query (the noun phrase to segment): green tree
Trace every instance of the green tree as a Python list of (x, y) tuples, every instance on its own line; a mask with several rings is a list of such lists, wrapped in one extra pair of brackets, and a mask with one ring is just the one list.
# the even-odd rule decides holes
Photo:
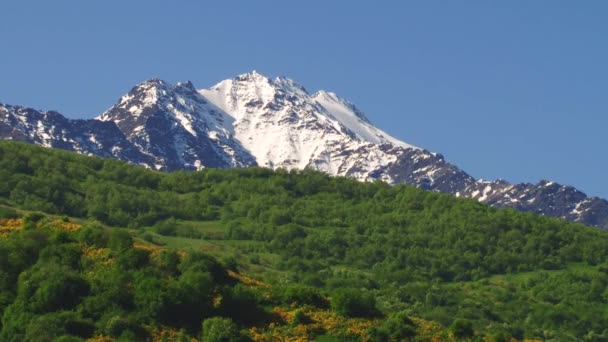
[(457, 319), (449, 326), (450, 333), (454, 336), (458, 338), (468, 338), (474, 336), (474, 331), (472, 322), (468, 320), (462, 319)]
[(341, 315), (349, 317), (372, 317), (378, 314), (375, 297), (371, 293), (362, 291), (357, 289), (352, 289), (346, 288), (337, 290), (332, 294), (331, 305), (332, 310)]
[(114, 251), (118, 252), (122, 252), (130, 249), (133, 244), (133, 240), (131, 236), (127, 230), (116, 229), (111, 232), (109, 239), (108, 247)]
[(205, 320), (202, 325), (202, 331), (201, 340), (204, 342), (236, 342), (241, 340), (241, 336), (239, 330), (237, 326), (232, 320), (228, 318), (218, 317), (213, 317)]

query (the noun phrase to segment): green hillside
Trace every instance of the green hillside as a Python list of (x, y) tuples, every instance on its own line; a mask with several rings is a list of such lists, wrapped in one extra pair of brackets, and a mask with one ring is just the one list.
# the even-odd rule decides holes
[(488, 207), (477, 202), (400, 185), (391, 187), (383, 183), (361, 183), (345, 178), (332, 178), (315, 171), (274, 171), (258, 168), (161, 173), (119, 162), (0, 140), (0, 341), (52, 341), (63, 334), (61, 340), (187, 340), (192, 337), (214, 342), (213, 332), (232, 334), (232, 340), (344, 341), (459, 340), (503, 341), (511, 338), (568, 341), (608, 341), (608, 232), (552, 218)]

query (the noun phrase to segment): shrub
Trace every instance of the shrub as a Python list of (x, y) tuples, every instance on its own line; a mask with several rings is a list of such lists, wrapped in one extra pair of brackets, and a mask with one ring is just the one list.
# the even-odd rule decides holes
[(33, 212), (26, 215), (25, 214), (24, 221), (30, 221), (36, 223), (45, 218), (45, 215), (41, 213), (37, 212)]
[(108, 246), (114, 251), (121, 252), (129, 249), (133, 246), (133, 241), (131, 236), (127, 230), (116, 229), (111, 232)]
[(176, 236), (177, 234), (177, 224), (176, 219), (172, 218), (170, 219), (156, 223), (153, 229), (157, 234), (165, 236)]
[(205, 320), (202, 325), (202, 334), (201, 339), (205, 342), (235, 342), (240, 340), (241, 336), (238, 328), (232, 320), (228, 318), (217, 317), (213, 317)]
[(451, 325), (449, 329), (451, 334), (455, 337), (460, 338), (462, 338), (473, 337), (474, 333), (473, 326), (471, 322), (467, 320), (463, 319), (456, 319)]
[(258, 299), (256, 293), (247, 287), (241, 284), (238, 284), (231, 288), (227, 287), (223, 293), (222, 305), (221, 307), (223, 314), (233, 319), (237, 322), (247, 324), (253, 323), (260, 319), (265, 314), (257, 307)]
[(416, 335), (416, 329), (413, 321), (409, 318), (405, 312), (400, 312), (391, 316), (385, 320), (378, 326), (370, 328), (368, 332), (368, 338), (373, 341), (398, 341), (407, 340)]
[(340, 289), (335, 291), (331, 300), (331, 307), (338, 314), (349, 317), (371, 317), (378, 314), (375, 297), (370, 293), (355, 289)]
[(23, 220), (23, 224), (24, 230), (31, 230), (36, 228), (36, 224), (40, 221), (45, 217), (44, 215), (40, 213), (34, 212), (35, 213), (30, 213), (24, 216)]
[(303, 325), (308, 324), (312, 322), (310, 318), (302, 311), (298, 309), (295, 313), (291, 323), (291, 325), (295, 326), (298, 325)]
[(229, 270), (236, 271), (238, 270), (238, 263), (236, 259), (233, 255), (231, 255), (229, 256), (223, 257), (221, 261), (223, 266), (227, 269)]
[(10, 208), (0, 207), (0, 218), (5, 219), (11, 219), (18, 218), (20, 215), (14, 210)]
[(62, 312), (56, 312), (37, 316), (27, 325), (24, 339), (30, 341), (61, 341), (65, 342), (80, 341), (84, 341), (83, 338), (91, 337), (95, 329), (93, 323), (85, 320), (78, 319), (75, 313), (67, 311)]
[(118, 316), (114, 316), (107, 322), (104, 330), (108, 335), (113, 337), (117, 337), (121, 340), (125, 341), (130, 340), (144, 340), (147, 336), (147, 331), (136, 323), (133, 319)]
[(506, 332), (502, 331), (500, 332), (496, 332), (486, 337), (485, 340), (489, 342), (510, 342), (511, 340), (511, 335)]
[(289, 305), (293, 303), (300, 305), (312, 305), (317, 307), (322, 308), (327, 306), (327, 301), (321, 294), (318, 290), (312, 287), (300, 285), (292, 285), (284, 288), (279, 295), (283, 304)]
[(82, 228), (79, 234), (80, 241), (85, 243), (89, 245), (93, 245), (104, 249), (107, 245), (109, 240), (109, 235), (102, 225), (96, 222), (87, 222)]
[(149, 233), (144, 233), (146, 234), (142, 235), (142, 239), (146, 241), (151, 243), (155, 243), (153, 235)]

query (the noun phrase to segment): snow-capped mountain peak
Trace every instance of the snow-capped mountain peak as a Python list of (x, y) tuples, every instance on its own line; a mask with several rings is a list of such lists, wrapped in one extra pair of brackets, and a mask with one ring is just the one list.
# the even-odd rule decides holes
[(343, 125), (353, 132), (359, 139), (376, 144), (380, 144), (387, 143), (406, 148), (418, 148), (414, 146), (399, 140), (391, 136), (373, 125), (362, 111), (358, 109), (355, 105), (331, 92), (320, 90), (311, 97), (330, 114)]
[(378, 150), (367, 157), (368, 162), (365, 167), (352, 164), (338, 153), (345, 148), (356, 150), (380, 148), (374, 145), (388, 144), (387, 149), (392, 147), (409, 148), (414, 147), (391, 137), (372, 125), (362, 113), (351, 104), (332, 93), (319, 92), (312, 96), (300, 85), (287, 77), (268, 78), (256, 72), (251, 72), (221, 82), (211, 88), (198, 90), (202, 96), (234, 118), (235, 136), (256, 158), (259, 165), (271, 167), (296, 168), (312, 167), (323, 170), (331, 174), (342, 174), (350, 170), (357, 173), (357, 177), (363, 179), (371, 179), (371, 174), (391, 161), (393, 156), (386, 155)]
[(352, 115), (356, 116), (358, 119), (367, 123), (371, 123), (364, 113), (357, 108), (352, 103), (345, 99), (340, 97), (335, 93), (330, 91), (320, 90), (316, 92), (311, 96), (317, 101), (320, 102), (336, 104), (349, 109)]
[(233, 119), (200, 95), (190, 81), (174, 85), (158, 79), (153, 79), (141, 83), (120, 99), (117, 104), (97, 118), (102, 121), (113, 121), (131, 142), (146, 154), (156, 157), (155, 169), (174, 169), (179, 165), (186, 168), (199, 168), (205, 166), (226, 167), (255, 165), (255, 161), (233, 138)]
[(347, 176), (363, 181), (381, 180), (393, 184), (405, 183), (429, 190), (451, 193), (458, 197), (468, 197), (498, 207), (509, 207), (608, 228), (608, 201), (598, 198), (590, 198), (574, 188), (547, 181), (536, 183), (511, 184), (502, 180), (493, 181), (477, 180), (444, 159), (442, 155), (430, 152), (394, 138), (374, 125), (354, 104), (329, 91), (319, 91), (311, 95), (304, 87), (286, 77), (269, 78), (254, 71), (221, 82), (209, 88), (197, 90), (191, 82), (172, 84), (159, 79), (148, 80), (134, 87), (111, 108), (94, 120), (70, 120), (55, 112), (41, 112), (28, 108), (0, 104), (0, 138), (22, 140), (50, 147), (120, 159), (159, 170), (198, 169), (205, 167), (236, 167), (258, 165), (273, 168), (299, 169), (310, 168), (338, 176)]
[(270, 106), (277, 105), (277, 100), (287, 98), (292, 99), (305, 98), (309, 96), (305, 89), (295, 82), (285, 77), (269, 78), (255, 71), (243, 74), (231, 79), (224, 80), (207, 89), (199, 90), (200, 94), (227, 113), (233, 115), (235, 119), (242, 119), (251, 115), (246, 109), (253, 106)]
[(254, 71), (220, 82), (211, 88), (199, 90), (202, 95), (215, 105), (234, 117), (238, 124), (242, 121), (248, 122), (255, 121), (254, 116), (273, 116), (285, 120), (293, 122), (299, 119), (319, 122), (323, 126), (350, 136), (358, 141), (379, 144), (387, 143), (404, 148), (418, 148), (412, 145), (399, 140), (374, 126), (361, 110), (348, 101), (338, 96), (334, 93), (321, 90), (310, 96), (304, 87), (286, 77), (269, 78)]

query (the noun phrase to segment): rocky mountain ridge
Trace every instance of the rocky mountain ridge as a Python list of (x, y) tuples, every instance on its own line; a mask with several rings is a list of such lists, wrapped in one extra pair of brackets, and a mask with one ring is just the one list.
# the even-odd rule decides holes
[(50, 147), (75, 151), (79, 153), (115, 158), (162, 171), (182, 169), (192, 170), (208, 167), (222, 168), (256, 166), (291, 169), (313, 168), (335, 176), (347, 176), (363, 181), (381, 180), (393, 184), (405, 183), (429, 190), (451, 193), (459, 197), (469, 197), (497, 207), (507, 207), (565, 219), (608, 229), (608, 200), (588, 196), (572, 187), (546, 181), (535, 184), (511, 184), (503, 180), (491, 181), (477, 180), (445, 160), (443, 156), (398, 140), (374, 126), (361, 110), (351, 103), (331, 92), (321, 91), (311, 94), (292, 80), (282, 77), (271, 79), (254, 71), (221, 82), (209, 88), (197, 90), (191, 82), (173, 84), (157, 79), (148, 80), (136, 86), (113, 106), (94, 120), (71, 120), (54, 111), (43, 112), (28, 108), (0, 104), (0, 138), (26, 141)]

